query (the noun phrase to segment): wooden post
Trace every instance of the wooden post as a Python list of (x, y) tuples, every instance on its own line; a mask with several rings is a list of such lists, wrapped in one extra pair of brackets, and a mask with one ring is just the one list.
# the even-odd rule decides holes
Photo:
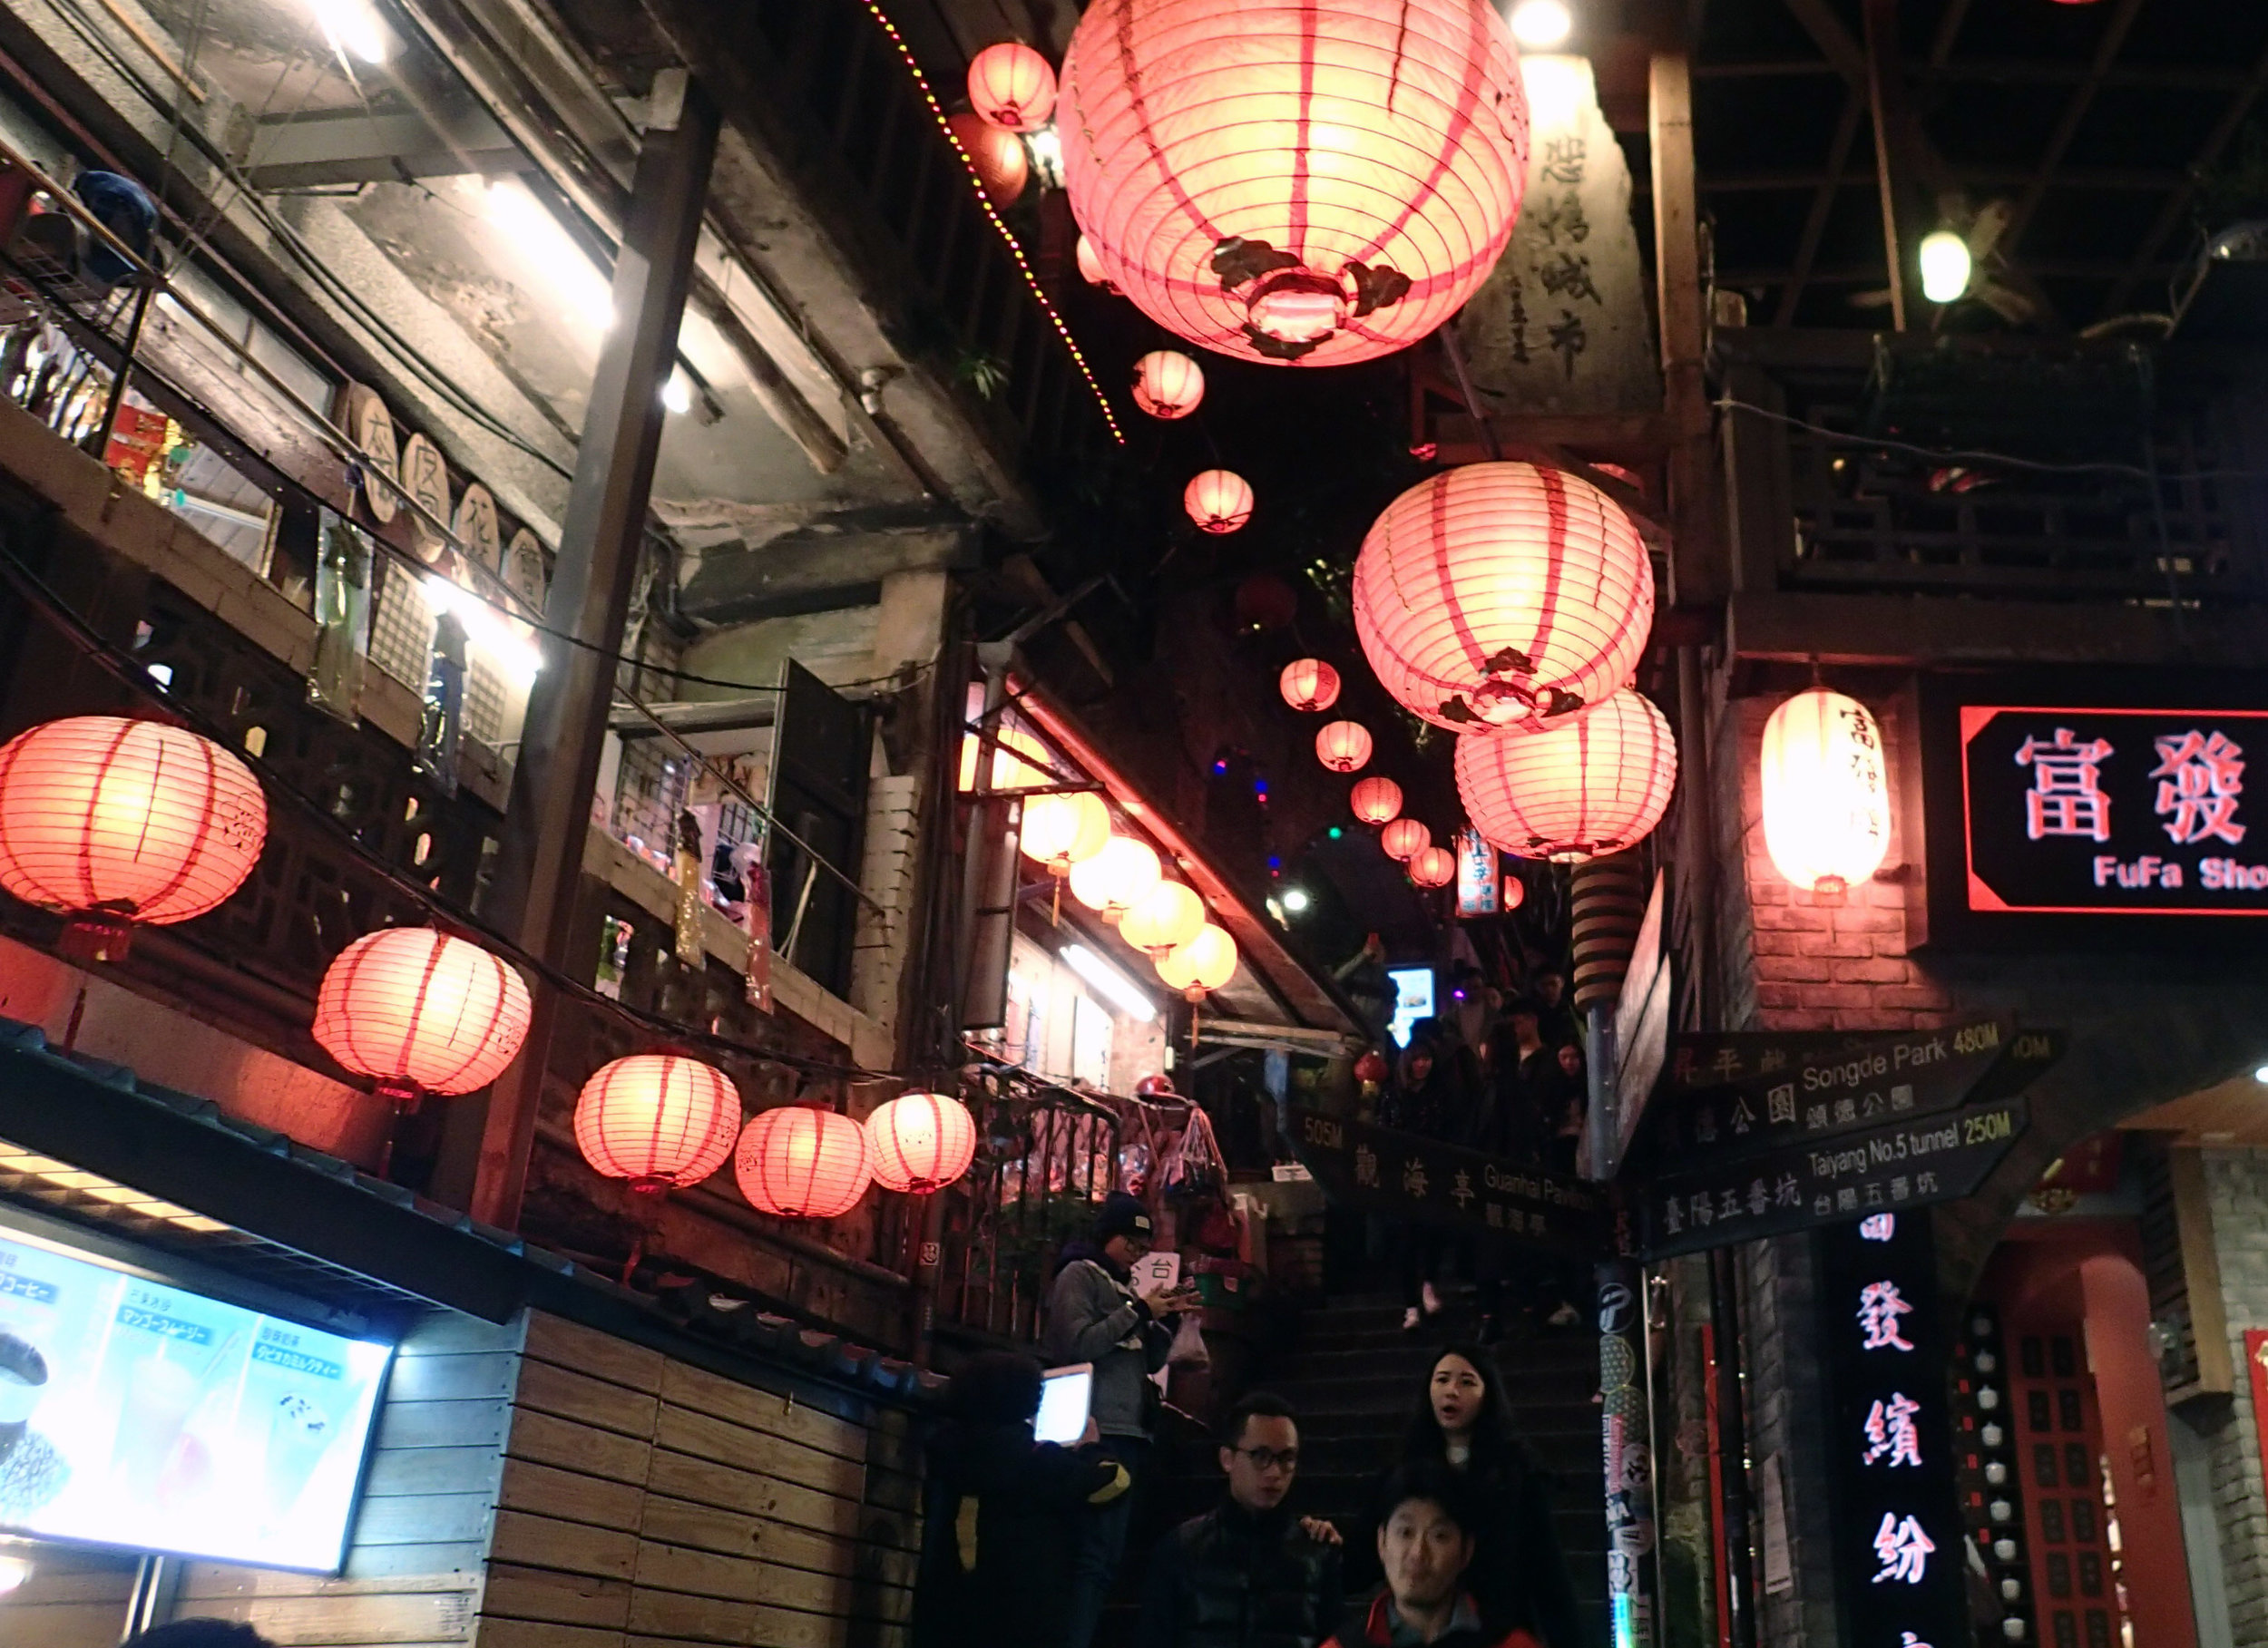
[(1872, 121), (1880, 205), (1884, 236), (1893, 329), (1907, 329), (1906, 249), (1900, 225), (1904, 150), (1909, 129), (1901, 62), (1898, 42), (1895, 0), (1864, 0), (1864, 21), (1868, 94)]
[(1716, 522), (1711, 426), (1704, 366), (1706, 337), (1693, 142), (1690, 63), (1684, 53), (1657, 53), (1649, 62), (1649, 117), (1661, 357), (1670, 436), (1667, 468), (1673, 545), (1670, 600), (1680, 606), (1706, 605), (1723, 600), (1728, 590)]

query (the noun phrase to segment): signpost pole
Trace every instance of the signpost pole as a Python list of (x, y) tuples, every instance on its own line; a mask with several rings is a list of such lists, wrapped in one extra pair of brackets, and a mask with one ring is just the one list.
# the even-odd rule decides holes
[(1650, 1429), (1650, 1383), (1647, 1372), (1646, 1323), (1642, 1305), (1644, 1282), (1638, 1266), (1627, 1260), (1604, 1261), (1597, 1268), (1609, 1611), (1613, 1648), (1640, 1648), (1656, 1641), (1655, 1586), (1651, 1571), (1657, 1546)]
[(1756, 1648), (1751, 1528), (1748, 1513), (1748, 1473), (1735, 1273), (1731, 1248), (1722, 1247), (1708, 1252), (1713, 1338), (1716, 1355), (1714, 1405), (1717, 1429), (1715, 1442), (1723, 1462), (1720, 1478), (1729, 1639), (1733, 1648)]

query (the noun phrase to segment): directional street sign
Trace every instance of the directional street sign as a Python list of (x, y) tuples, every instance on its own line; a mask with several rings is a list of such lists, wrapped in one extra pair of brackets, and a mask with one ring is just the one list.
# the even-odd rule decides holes
[(1402, 1218), (1444, 1224), (1587, 1259), (1607, 1257), (1608, 1234), (1604, 1195), (1599, 1187), (1501, 1158), (1392, 1130), (1295, 1107), (1291, 1112), (1294, 1151), (1333, 1201)]
[(1643, 1253), (1648, 1261), (1945, 1201), (1973, 1194), (2025, 1130), (2028, 1115), (2023, 1098), (2012, 1097), (1934, 1116), (1901, 1119), (1861, 1131), (1663, 1175), (1632, 1193), (1640, 1200), (1638, 1225)]

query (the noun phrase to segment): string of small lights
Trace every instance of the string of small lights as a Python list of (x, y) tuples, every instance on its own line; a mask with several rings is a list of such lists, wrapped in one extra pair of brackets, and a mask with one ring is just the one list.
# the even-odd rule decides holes
[(884, 31), (897, 52), (939, 128), (952, 144), (962, 161), (979, 204), (1009, 250), (1033, 297), (1050, 320), (1093, 395), (1117, 444), (1125, 445), (1126, 437), (1097, 377), (1062, 317), (1043, 290), (1022, 245), (987, 196), (974, 161), (949, 123), (947, 113), (907, 44), (876, 0), (865, 0), (865, 7)]

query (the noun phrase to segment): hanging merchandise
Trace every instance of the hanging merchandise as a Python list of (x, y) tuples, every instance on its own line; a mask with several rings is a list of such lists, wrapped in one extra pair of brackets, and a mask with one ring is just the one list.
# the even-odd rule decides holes
[(920, 1092), (905, 1094), (879, 1107), (865, 1121), (875, 1182), (885, 1190), (928, 1195), (962, 1178), (973, 1160), (976, 1144), (975, 1124), (960, 1100), (943, 1094)]
[(1765, 845), (1774, 866), (1793, 885), (1833, 899), (1874, 875), (1890, 845), (1891, 804), (1880, 727), (1862, 703), (1816, 686), (1781, 703), (1765, 723), (1760, 761), (1763, 822)]
[(1468, 465), (1437, 473), (1395, 500), (1371, 527), (1356, 561), (1351, 594), (1357, 634), (1377, 678), (1398, 703), (1432, 724), (1458, 732), (1540, 731), (1578, 717), (1630, 679), (1648, 639), (1656, 595), (1644, 542), (1619, 505), (1579, 478), (1551, 468), (1509, 461)]
[(1110, 922), (1118, 923), (1158, 884), (1162, 874), (1157, 853), (1144, 843), (1115, 834), (1098, 855), (1072, 865), (1068, 883), (1073, 897)]
[(708, 857), (703, 849), (703, 835), (699, 818), (689, 809), (678, 814), (673, 834), (672, 879), (677, 888), (673, 904), (673, 951), (678, 961), (690, 969), (705, 969), (707, 953), (701, 916), (709, 902), (703, 884)]
[(1460, 308), (1498, 259), (1518, 213), (1527, 172), (1528, 110), (1513, 44), (1495, 7), (1482, 0), (1336, 0), (1328, 7), (1220, 4), (1218, 0), (1095, 0), (1076, 28), (1061, 72), (1065, 177), (1077, 219), (1097, 244), (1107, 275), (1159, 325), (1200, 345), (1250, 360), (1329, 366), (1384, 356), (1432, 333)]
[(1241, 477), (1223, 468), (1202, 471), (1186, 485), (1184, 496), (1185, 508), (1194, 522), (1205, 532), (1221, 534), (1236, 531), (1249, 521), (1256, 502), (1251, 486)]
[(1342, 682), (1338, 672), (1332, 665), (1316, 658), (1299, 658), (1287, 665), (1279, 676), (1279, 688), (1286, 702), (1292, 707), (1302, 712), (1317, 713), (1329, 709), (1339, 698)]
[(1380, 843), (1383, 851), (1391, 858), (1405, 862), (1411, 861), (1432, 845), (1430, 829), (1421, 821), (1407, 816), (1392, 819), (1382, 830)]
[(1206, 385), (1201, 367), (1192, 358), (1177, 351), (1158, 350), (1143, 355), (1134, 363), (1131, 395), (1140, 411), (1163, 421), (1178, 420), (1196, 411), (1203, 397)]
[(1227, 1181), (1227, 1165), (1207, 1113), (1199, 1105), (1190, 1104), (1184, 1130), (1167, 1154), (1161, 1175), (1164, 1195), (1179, 1198), (1219, 1198)]
[(627, 1180), (631, 1190), (651, 1195), (699, 1184), (712, 1175), (729, 1159), (742, 1122), (741, 1097), (726, 1074), (696, 1059), (670, 1053), (647, 1053), (612, 1060), (592, 1075), (580, 1093), (572, 1119), (576, 1144), (585, 1161), (602, 1175)]
[(457, 794), (466, 675), (467, 638), (463, 623), (454, 611), (444, 611), (435, 621), (424, 697), (421, 702), (419, 735), (413, 765), (446, 797)]
[(768, 874), (763, 867), (760, 843), (748, 841), (733, 848), (730, 863), (744, 889), (743, 923), (748, 941), (745, 996), (746, 1002), (768, 1015), (772, 1010), (771, 892)]
[(1167, 1357), (1167, 1366), (1193, 1372), (1210, 1369), (1210, 1360), (1202, 1331), (1200, 1315), (1197, 1311), (1182, 1312), (1178, 1319)]
[(1044, 127), (1054, 109), (1058, 88), (1054, 71), (1041, 53), (1020, 42), (1004, 42), (985, 47), (972, 60), (966, 79), (971, 105), (984, 121), (1009, 132), (1030, 134)]
[(318, 990), (312, 1036), (344, 1068), (368, 1079), (404, 1113), (415, 1112), (425, 1095), (458, 1096), (489, 1085), (511, 1064), (526, 1035), (531, 1015), (530, 994), (517, 970), (477, 945), (431, 928), (396, 927), (368, 934), (348, 945), (328, 966)]
[(1439, 846), (1430, 846), (1410, 858), (1408, 873), (1413, 883), (1421, 888), (1434, 889), (1448, 885), (1455, 877), (1457, 870), (1457, 857), (1452, 850)]
[(1373, 748), (1371, 735), (1360, 723), (1343, 720), (1327, 724), (1317, 733), (1315, 746), (1318, 758), (1326, 768), (1336, 773), (1346, 774), (1358, 770), (1369, 761)]
[(308, 679), (308, 703), (351, 725), (359, 725), (359, 702), (367, 668), (371, 612), (373, 551), (358, 528), (326, 508), (320, 514), (314, 615), (318, 627), (314, 658)]
[(996, 210), (1012, 205), (1022, 194), (1029, 181), (1030, 161), (1023, 141), (1017, 134), (992, 124), (978, 114), (966, 112), (951, 115), (947, 122), (967, 156), (986, 197)]
[(1391, 778), (1374, 775), (1356, 781), (1350, 793), (1350, 805), (1354, 815), (1364, 823), (1377, 825), (1386, 825), (1400, 814), (1403, 800), (1402, 788)]
[(787, 1218), (826, 1219), (846, 1213), (860, 1201), (872, 1179), (872, 1151), (865, 1130), (857, 1122), (827, 1108), (790, 1104), (763, 1112), (750, 1120), (741, 1134), (734, 1154), (735, 1178), (746, 1199), (759, 1212)]
[(1454, 761), (1457, 786), (1473, 824), (1489, 842), (1514, 856), (1572, 863), (1628, 848), (1645, 837), (1659, 821), (1672, 795), (1677, 773), (1677, 747), (1664, 716), (1644, 695), (1626, 687), (1582, 719), (1541, 734), (1459, 738)]
[(1119, 926), (1124, 942), (1158, 959), (1192, 938), (1206, 922), (1206, 904), (1193, 890), (1180, 883), (1160, 882), (1123, 916)]

